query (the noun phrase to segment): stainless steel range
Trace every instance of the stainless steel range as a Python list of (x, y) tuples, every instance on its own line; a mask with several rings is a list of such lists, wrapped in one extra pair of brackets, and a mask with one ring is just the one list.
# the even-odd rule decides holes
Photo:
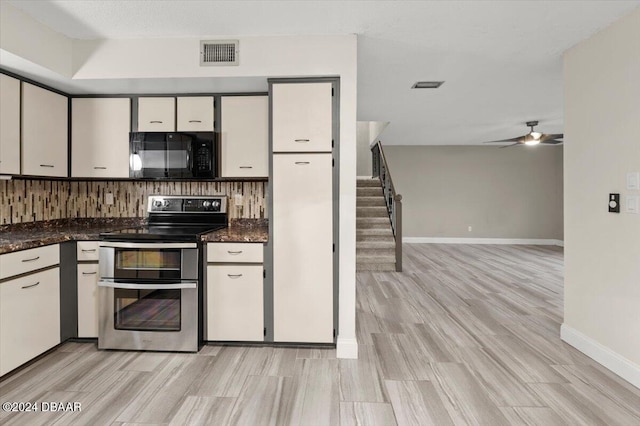
[(226, 197), (214, 196), (150, 196), (148, 202), (148, 224), (144, 226), (101, 234), (99, 261), (99, 327), (98, 348), (103, 349), (174, 351), (197, 352), (203, 341), (203, 319), (202, 246), (199, 235), (227, 226)]

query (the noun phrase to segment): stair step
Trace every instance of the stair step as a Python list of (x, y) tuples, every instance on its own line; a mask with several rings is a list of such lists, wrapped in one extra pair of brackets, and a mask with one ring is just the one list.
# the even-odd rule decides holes
[(382, 240), (361, 240), (356, 242), (356, 250), (365, 249), (390, 249), (395, 250), (395, 239), (386, 237), (386, 239)]
[(356, 229), (365, 229), (376, 228), (380, 229), (389, 228), (390, 230), (390, 223), (388, 217), (376, 218), (378, 217), (367, 217), (363, 218), (356, 218)]
[(356, 195), (359, 196), (377, 196), (382, 197), (383, 195), (382, 188), (380, 187), (358, 187), (357, 190)]
[(382, 206), (386, 208), (385, 200), (383, 196), (360, 196), (356, 198), (357, 203), (357, 207), (374, 206)]
[(388, 214), (386, 206), (365, 206), (361, 207), (357, 207), (357, 218), (372, 217), (384, 217), (388, 218)]
[(391, 256), (395, 261), (395, 247), (390, 248), (356, 248), (356, 257), (357, 261), (363, 257), (371, 256), (376, 257), (384, 257)]
[(379, 179), (378, 178), (375, 178), (371, 179), (358, 179), (357, 182), (357, 187), (376, 187), (380, 188), (381, 187), (381, 183)]
[[(389, 242), (395, 244), (395, 240), (391, 232), (381, 234), (364, 234), (356, 233), (356, 242)], [(356, 231), (378, 231), (378, 229), (373, 228), (371, 229), (362, 229)]]
[(396, 270), (395, 263), (366, 263), (362, 264), (358, 263), (356, 265), (356, 271), (362, 272), (362, 271), (385, 272), (395, 272)]
[(395, 254), (391, 255), (365, 255), (357, 256), (356, 263), (359, 264), (384, 263), (393, 263), (395, 266)]

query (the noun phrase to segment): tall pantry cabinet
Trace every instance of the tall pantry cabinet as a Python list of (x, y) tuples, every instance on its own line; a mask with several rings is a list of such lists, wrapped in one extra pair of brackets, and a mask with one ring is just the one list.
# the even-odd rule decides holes
[(273, 289), (273, 340), (279, 342), (334, 343), (334, 241), (333, 198), (333, 83), (329, 81), (310, 82), (306, 81), (285, 80), (271, 82), (272, 155), (272, 207)]

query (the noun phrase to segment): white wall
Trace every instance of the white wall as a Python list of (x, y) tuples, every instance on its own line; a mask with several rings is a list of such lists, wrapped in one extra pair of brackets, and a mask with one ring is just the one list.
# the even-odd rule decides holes
[(566, 52), (564, 58), (565, 142), (564, 146), (565, 196), (565, 314), (562, 338), (640, 387), (640, 214), (608, 213), (607, 202), (609, 193), (640, 195), (640, 191), (626, 190), (626, 172), (640, 171), (640, 8), (631, 14)]
[(5, 1), (0, 1), (0, 50), (3, 54), (8, 52), (9, 56), (14, 55), (41, 66), (65, 77), (72, 77), (72, 39), (54, 31), (41, 24), (31, 17)]

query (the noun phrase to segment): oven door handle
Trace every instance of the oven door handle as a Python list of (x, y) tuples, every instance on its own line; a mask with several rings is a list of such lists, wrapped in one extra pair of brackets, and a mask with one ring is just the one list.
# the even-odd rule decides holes
[(108, 280), (101, 280), (97, 283), (99, 287), (105, 287), (123, 289), (143, 290), (180, 289), (193, 289), (197, 288), (197, 281), (186, 281), (173, 283), (159, 284), (124, 283)]
[(102, 242), (98, 245), (101, 247), (110, 248), (121, 248), (144, 249), (154, 249), (177, 248), (197, 248), (197, 243), (156, 243), (116, 242)]

